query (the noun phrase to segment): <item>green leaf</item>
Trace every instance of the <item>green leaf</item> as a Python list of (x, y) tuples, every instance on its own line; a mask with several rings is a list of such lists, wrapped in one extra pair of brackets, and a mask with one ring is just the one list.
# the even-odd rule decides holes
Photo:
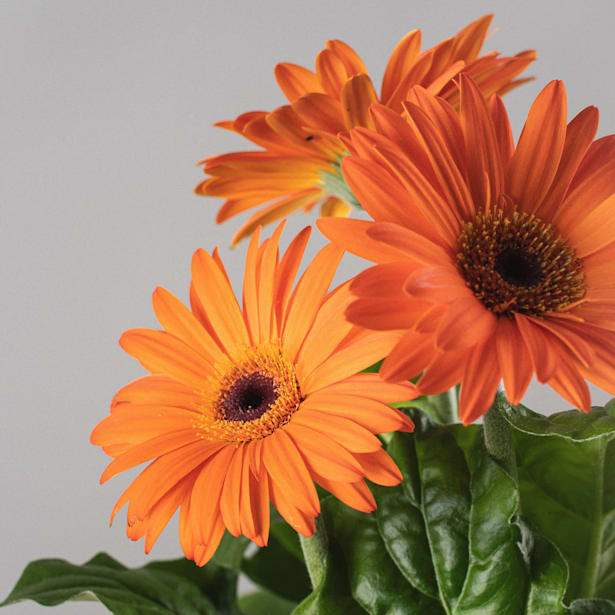
[(587, 414), (574, 410), (555, 414), (549, 417), (539, 415), (522, 406), (516, 408), (506, 404), (502, 414), (510, 422), (518, 469), (523, 513), (536, 529), (558, 547), (569, 565), (570, 578), (566, 596), (567, 600), (578, 598), (598, 598), (615, 599), (615, 418), (612, 414), (612, 408), (594, 408)]
[(455, 423), (458, 419), (458, 399), (459, 391), (457, 386), (444, 393), (437, 395), (419, 397), (409, 402), (404, 403), (403, 406), (407, 406), (420, 409), (434, 422), (442, 424)]
[(608, 600), (590, 600), (580, 599), (573, 602), (570, 607), (570, 615), (615, 615), (615, 602)]
[[(69, 600), (97, 599), (113, 613), (123, 615), (166, 615), (170, 614), (193, 615), (238, 615), (234, 598), (236, 577), (219, 570), (214, 564), (201, 569), (186, 561), (153, 563), (143, 568), (129, 569), (104, 553), (100, 553), (80, 567), (59, 559), (46, 559), (33, 562), (27, 566), (15, 587), (1, 606), (25, 600), (33, 600), (44, 606), (54, 606)], [(211, 599), (204, 594), (211, 592)]]
[(378, 373), (382, 364), (384, 360), (380, 360), (366, 369), (362, 370), (362, 373)]
[(297, 534), (285, 523), (276, 523), (271, 526), (268, 545), (258, 550), (254, 555), (245, 559), (242, 565), (242, 571), (255, 583), (288, 600), (296, 602), (303, 600), (311, 591), (310, 583), (304, 562)]
[(239, 598), (239, 606), (243, 615), (289, 615), (292, 611), (296, 604), (267, 591), (259, 591)]
[(376, 520), (373, 515), (369, 515), (352, 510), (336, 499), (326, 500), (324, 512), (325, 522), (334, 539), (341, 549), (346, 563), (346, 571), (350, 592), (355, 601), (370, 615), (378, 615), (386, 613), (401, 613), (416, 614), (429, 613), (434, 615), (445, 614), (438, 601), (424, 595), (408, 583), (389, 555), (379, 534)]
[(415, 409), (411, 413), (417, 427), (414, 434), (396, 433), (387, 448), (404, 474), (404, 482), (396, 488), (376, 488), (378, 529), (391, 559), (408, 583), (426, 598), (438, 600), (448, 615), (553, 614), (566, 612), (562, 603), (567, 573), (565, 562), (551, 544), (534, 534), (518, 515), (519, 497), (515, 481), (486, 453), (481, 426), (435, 425)]
[(235, 571), (239, 571), (241, 567), (244, 553), (250, 542), (246, 537), (242, 536), (236, 537), (227, 532), (225, 532), (215, 553), (212, 559), (215, 563), (226, 568), (229, 568)]

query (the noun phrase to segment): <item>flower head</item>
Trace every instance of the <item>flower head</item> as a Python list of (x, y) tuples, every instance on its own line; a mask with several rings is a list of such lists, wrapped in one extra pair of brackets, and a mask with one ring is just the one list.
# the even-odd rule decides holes
[(371, 329), (405, 328), (406, 333), (381, 367), (384, 379), (410, 378), (422, 374), (416, 385), (423, 394), (440, 393), (461, 381), (460, 414), (466, 425), (488, 410), (501, 379), (511, 403), (519, 403), (533, 375), (578, 408), (588, 412), (591, 399), (585, 379), (615, 394), (615, 238), (615, 135), (593, 141), (598, 126), (598, 110), (589, 106), (566, 125), (566, 97), (562, 82), (551, 82), (534, 101), (516, 148), (505, 109), (496, 95), (487, 104), (473, 80), (462, 74), (460, 112), (422, 88), (415, 88), (404, 107), (405, 118), (381, 106), (372, 109), (375, 132), (357, 128), (347, 143), (353, 152), (342, 165), (347, 182), (375, 222), (321, 219), (318, 226), (334, 242), (379, 264), (356, 277), (350, 288), (358, 298), (346, 311), (350, 321)]
[(128, 502), (127, 535), (134, 540), (144, 536), (147, 553), (178, 507), (180, 511), (180, 539), (185, 555), (202, 566), (212, 556), (226, 528), (233, 535), (243, 534), (261, 546), (268, 542), (270, 501), (297, 532), (311, 536), (320, 507), (314, 481), (357, 510), (372, 511), (376, 503), (363, 478), (385, 485), (397, 484), (402, 476), (374, 433), (413, 429), (411, 420), (387, 404), (415, 397), (414, 385), (384, 383), (377, 374), (358, 373), (388, 353), (400, 334), (367, 332), (347, 323), (342, 314), (352, 299), (347, 284), (327, 292), (343, 251), (330, 245), (320, 251), (292, 289), (311, 229), (304, 229), (279, 259), (280, 225), (272, 237), (259, 245), (259, 230), (253, 235), (247, 254), (242, 308), (237, 302), (218, 254), (198, 250), (192, 259), (191, 310), (162, 287), (155, 290), (152, 305), (163, 330), (135, 329), (124, 332), (119, 344), (152, 373), (129, 384), (114, 395), (109, 416), (96, 425), (90, 440), (114, 458), (101, 477), (101, 483), (123, 471), (151, 460), (117, 501), (111, 518)]
[(277, 64), (275, 71), (277, 82), (290, 103), (269, 113), (260, 111), (244, 113), (235, 120), (222, 122), (217, 125), (240, 134), (264, 149), (256, 151), (245, 151), (210, 157), (202, 161), (208, 178), (196, 187), (197, 194), (226, 197), (226, 201), (216, 216), (219, 223), (249, 209), (260, 207), (234, 235), (233, 244), (250, 235), (258, 225), (263, 225), (284, 217), (297, 210), (309, 211), (321, 202), (321, 216), (347, 216), (357, 201), (340, 174), (340, 162), (347, 152), (337, 135), (357, 126), (373, 127), (368, 111), (371, 104), (378, 101), (397, 112), (402, 112), (402, 103), (413, 86), (421, 85), (457, 106), (460, 95), (454, 79), (461, 71), (473, 76), (485, 95), (502, 94), (527, 80), (517, 78), (535, 58), (535, 51), (525, 51), (509, 58), (494, 52), (479, 55), (493, 15), (486, 15), (468, 25), (457, 34), (421, 53), (421, 30), (410, 31), (395, 47), (384, 72), (380, 96), (376, 92), (363, 61), (351, 47), (339, 40), (328, 41), (325, 48), (316, 57), (315, 72), (298, 65), (287, 63)]

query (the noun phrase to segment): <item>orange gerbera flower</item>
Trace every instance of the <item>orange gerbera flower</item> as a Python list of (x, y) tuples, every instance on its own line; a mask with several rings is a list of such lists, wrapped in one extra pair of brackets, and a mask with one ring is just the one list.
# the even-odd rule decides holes
[(486, 104), (479, 88), (469, 77), (461, 75), (461, 110), (458, 115), (446, 101), (416, 87), (405, 106), (406, 119), (381, 105), (371, 109), (377, 132), (356, 129), (349, 144), (354, 154), (345, 159), (343, 169), (347, 181), (375, 222), (321, 219), (318, 226), (332, 241), (379, 264), (357, 276), (350, 288), (358, 298), (346, 311), (350, 321), (372, 329), (405, 328), (407, 332), (384, 362), (381, 373), (386, 380), (422, 376), (416, 385), (423, 394), (437, 394), (461, 382), (460, 415), (466, 425), (488, 410), (501, 378), (511, 403), (520, 403), (533, 374), (578, 408), (588, 412), (591, 399), (585, 378), (615, 395), (615, 156), (615, 135), (593, 141), (598, 125), (598, 109), (589, 106), (566, 125), (566, 98), (563, 83), (554, 80), (535, 100), (515, 149), (506, 110), (496, 95)]
[(347, 284), (326, 293), (343, 251), (330, 245), (320, 251), (290, 292), (311, 230), (304, 228), (278, 262), (279, 226), (273, 237), (258, 245), (258, 230), (249, 245), (245, 269), (243, 310), (238, 305), (219, 255), (199, 250), (192, 257), (191, 311), (165, 289), (157, 288), (153, 296), (154, 310), (163, 330), (133, 329), (123, 334), (119, 344), (152, 373), (120, 389), (112, 401), (110, 415), (95, 427), (90, 440), (114, 458), (101, 477), (101, 483), (123, 471), (153, 459), (118, 499), (111, 518), (128, 502), (127, 535), (135, 540), (145, 535), (145, 549), (148, 553), (176, 509), (180, 507), (180, 540), (185, 555), (202, 566), (211, 558), (226, 528), (233, 535), (243, 534), (261, 546), (268, 542), (270, 500), (294, 530), (309, 537), (314, 531), (314, 519), (321, 509), (313, 480), (350, 506), (365, 512), (375, 509), (375, 501), (363, 478), (385, 486), (397, 484), (402, 476), (374, 434), (396, 430), (412, 431), (412, 421), (387, 403), (415, 397), (414, 385), (384, 383), (377, 374), (357, 374), (389, 352), (400, 334), (363, 331), (346, 322), (342, 312), (352, 299)]
[(417, 84), (457, 105), (459, 94), (453, 79), (461, 70), (473, 76), (485, 95), (502, 94), (529, 79), (515, 79), (535, 58), (535, 51), (525, 51), (512, 57), (500, 56), (495, 52), (479, 55), (493, 16), (486, 15), (467, 26), (456, 35), (421, 53), (421, 30), (412, 30), (397, 44), (386, 66), (379, 98), (363, 62), (353, 49), (339, 40), (329, 41), (316, 58), (316, 73), (296, 64), (282, 63), (274, 68), (277, 82), (290, 103), (269, 113), (259, 111), (244, 113), (235, 120), (216, 124), (240, 134), (264, 149), (260, 151), (244, 151), (206, 158), (204, 170), (210, 177), (197, 186), (196, 194), (228, 198), (216, 216), (218, 224), (250, 208), (262, 206), (234, 235), (233, 244), (250, 235), (256, 227), (280, 219), (297, 210), (309, 211), (320, 201), (323, 216), (346, 216), (357, 202), (340, 174), (340, 160), (347, 152), (336, 135), (357, 126), (371, 126), (368, 110), (372, 103), (379, 101), (399, 113), (410, 89)]

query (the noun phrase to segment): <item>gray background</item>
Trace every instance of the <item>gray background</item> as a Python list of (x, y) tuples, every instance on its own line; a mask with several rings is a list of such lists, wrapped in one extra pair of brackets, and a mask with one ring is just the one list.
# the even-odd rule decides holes
[[(425, 47), (440, 41), (485, 12), (496, 11), (495, 26), (501, 28), (485, 46), (509, 54), (535, 46), (540, 60), (529, 70), (538, 80), (505, 98), (517, 133), (534, 96), (551, 78), (562, 78), (568, 86), (570, 115), (592, 103), (602, 108), (600, 135), (615, 132), (615, 82), (613, 78), (613, 1), (451, 1), (409, 2), (330, 1), (273, 2), (3, 0), (0, 4), (0, 115), (2, 330), (0, 465), (0, 599), (7, 594), (28, 561), (53, 555), (81, 563), (101, 549), (133, 566), (147, 561), (142, 542), (134, 544), (125, 537), (122, 512), (112, 529), (108, 529), (108, 513), (131, 477), (124, 475), (101, 487), (97, 482), (108, 458), (87, 442), (92, 427), (107, 414), (109, 399), (119, 387), (144, 373), (138, 364), (120, 350), (116, 340), (125, 328), (155, 325), (149, 296), (159, 283), (186, 300), (190, 257), (195, 248), (219, 245), (235, 284), (239, 286), (245, 247), (227, 248), (238, 221), (215, 227), (214, 214), (221, 201), (194, 196), (192, 190), (203, 174), (193, 164), (203, 156), (244, 148), (242, 140), (210, 125), (251, 109), (270, 109), (285, 102), (272, 77), (273, 64), (284, 59), (310, 66), (327, 38), (341, 38), (358, 49), (378, 84), (391, 48), (410, 28), (423, 28)], [(525, 402), (548, 413), (568, 406), (547, 388), (532, 387)], [(160, 538), (150, 558), (180, 557), (175, 519)], [(100, 605), (82, 603), (57, 607), (61, 613), (105, 612)], [(338, 280), (345, 279), (362, 268), (357, 259), (345, 258)], [(4, 609), (8, 613), (41, 613), (43, 608), (29, 602)], [(294, 215), (285, 241), (310, 219)], [(604, 402), (609, 396), (596, 390), (594, 401)]]

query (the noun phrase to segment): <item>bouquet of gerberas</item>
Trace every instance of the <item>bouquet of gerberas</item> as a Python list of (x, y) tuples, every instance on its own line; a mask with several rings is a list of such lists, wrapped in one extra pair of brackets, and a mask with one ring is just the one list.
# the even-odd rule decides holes
[[(117, 391), (108, 416), (95, 427), (90, 440), (113, 458), (101, 480), (149, 462), (116, 503), (112, 517), (127, 504), (127, 536), (144, 539), (147, 553), (179, 507), (179, 540), (186, 558), (129, 569), (102, 553), (80, 567), (55, 559), (30, 563), (5, 604), (29, 598), (50, 606), (71, 599), (96, 598), (114, 613), (257, 614), (602, 614), (615, 613), (615, 406), (591, 407), (586, 380), (615, 393), (615, 135), (595, 140), (599, 111), (589, 106), (568, 122), (564, 84), (551, 81), (535, 99), (516, 145), (501, 95), (527, 79), (518, 77), (535, 58), (532, 50), (509, 57), (480, 52), (491, 18), (487, 15), (431, 49), (420, 51), (420, 31), (412, 31), (399, 42), (388, 61), (379, 96), (359, 56), (342, 41), (332, 41), (317, 55), (315, 72), (293, 64), (279, 64), (274, 74), (289, 103), (271, 112), (249, 112), (220, 125), (241, 134), (263, 149), (207, 157), (198, 194), (226, 197), (218, 223), (252, 207), (258, 210), (235, 235), (234, 243), (251, 235), (246, 254), (242, 305), (238, 303), (217, 250), (193, 253), (190, 309), (162, 287), (155, 290), (152, 303), (162, 330), (132, 329), (119, 342), (150, 373)], [(296, 280), (311, 229), (301, 231), (282, 254), (278, 248), (284, 222), (261, 243), (261, 227), (300, 209), (308, 211), (320, 204), (319, 230), (330, 240)], [(533, 375), (578, 409), (544, 416), (519, 405)], [(335, 289), (329, 288), (344, 250), (375, 264)], [(237, 598), (238, 574), (246, 574), (260, 589)], [(370, 218), (346, 219), (353, 206), (364, 210)]]

